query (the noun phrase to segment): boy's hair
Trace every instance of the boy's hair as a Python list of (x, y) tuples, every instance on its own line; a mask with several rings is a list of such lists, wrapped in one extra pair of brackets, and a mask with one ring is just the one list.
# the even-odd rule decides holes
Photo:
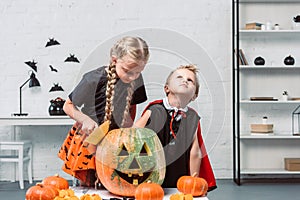
[[(129, 55), (133, 60), (138, 61), (143, 61), (147, 62), (149, 58), (149, 51), (147, 43), (142, 39), (138, 37), (134, 37), (126, 36), (118, 41), (114, 44), (110, 51), (110, 57), (114, 56), (119, 59), (123, 58), (124, 56)], [(114, 88), (117, 81), (116, 66), (112, 64), (109, 64), (107, 76), (108, 80), (106, 90), (106, 99), (105, 114), (104, 121), (111, 120), (111, 117), (113, 109)], [(126, 106), (125, 109), (122, 122), (120, 127), (126, 124), (126, 120), (130, 117), (129, 108), (130, 110), (132, 96), (134, 91), (134, 81), (132, 81), (129, 88), (127, 90)]]
[[(197, 75), (198, 71), (198, 69), (195, 65), (189, 64), (191, 65), (182, 65), (176, 68), (175, 70), (171, 71), (171, 72), (167, 78), (166, 81), (165, 85), (167, 85), (168, 84), (170, 79), (174, 72), (180, 69), (186, 69), (194, 73), (195, 77), (195, 83), (196, 89), (195, 93), (196, 97), (198, 97), (200, 84), (199, 85), (199, 80)], [(166, 95), (168, 95), (167, 93)]]

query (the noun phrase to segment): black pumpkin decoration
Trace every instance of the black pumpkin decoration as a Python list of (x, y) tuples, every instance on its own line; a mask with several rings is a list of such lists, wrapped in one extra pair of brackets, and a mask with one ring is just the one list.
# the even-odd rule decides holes
[(259, 56), (260, 57), (255, 58), (254, 63), (256, 65), (264, 65), (265, 63), (265, 62), (264, 58), (263, 58)]
[(63, 109), (63, 106), (65, 102), (65, 100), (59, 97), (58, 97), (55, 99), (50, 101), (49, 112), (50, 115), (66, 115), (66, 114)]
[(290, 55), (288, 56), (284, 59), (284, 64), (287, 65), (294, 65), (295, 61), (295, 59)]
[(298, 15), (293, 18), (294, 22), (300, 22), (300, 15)]

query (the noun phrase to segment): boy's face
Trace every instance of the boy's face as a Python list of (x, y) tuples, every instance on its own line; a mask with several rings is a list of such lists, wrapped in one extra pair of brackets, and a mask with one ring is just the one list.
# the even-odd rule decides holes
[(146, 64), (146, 62), (142, 61), (136, 61), (132, 59), (129, 55), (127, 55), (120, 59), (116, 58), (113, 57), (112, 60), (115, 64), (116, 66), (116, 71), (119, 78), (125, 83), (129, 83), (135, 80), (139, 77), (141, 73), (144, 69)]
[(172, 74), (166, 86), (165, 87), (165, 92), (167, 93), (171, 93), (179, 95), (184, 95), (185, 98), (190, 100), (194, 100), (196, 97), (195, 93), (196, 91), (196, 81), (195, 74), (191, 71), (187, 69), (178, 69)]

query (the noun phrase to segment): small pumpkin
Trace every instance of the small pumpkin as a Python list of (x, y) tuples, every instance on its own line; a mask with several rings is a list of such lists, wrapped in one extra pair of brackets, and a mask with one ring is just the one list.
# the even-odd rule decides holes
[(165, 176), (165, 159), (162, 145), (156, 133), (150, 129), (144, 128), (123, 128), (119, 129), (114, 129), (108, 133), (97, 147), (96, 156), (96, 168), (97, 174), (101, 182), (107, 190), (114, 194), (121, 196), (133, 197), (135, 195), (135, 191), (138, 185), (151, 180), (152, 183), (162, 184)]
[(191, 194), (195, 197), (196, 196), (205, 196), (207, 192), (208, 188), (208, 184), (206, 180), (200, 177), (196, 177), (197, 175), (197, 173), (195, 173), (191, 176), (183, 176), (178, 179), (177, 184), (177, 189), (181, 192), (185, 194)]
[(74, 190), (70, 189), (63, 189), (59, 191), (59, 197), (63, 197), (70, 196), (68, 197), (75, 196), (75, 194)]
[(27, 199), (25, 200), (53, 200), (58, 194), (58, 189), (55, 187), (51, 185), (45, 185), (41, 183), (37, 183), (35, 186), (31, 186), (26, 192), (25, 198)]
[(176, 194), (172, 194), (170, 197), (170, 200), (193, 200), (193, 198), (192, 194), (174, 193)]
[(135, 199), (138, 200), (162, 200), (164, 197), (164, 192), (161, 186), (162, 185), (160, 185), (156, 183), (151, 183), (151, 181), (148, 181), (148, 182), (140, 184), (136, 189), (135, 194)]
[(68, 189), (69, 187), (68, 181), (62, 177), (61, 177), (57, 174), (53, 175), (55, 176), (50, 176), (45, 178), (42, 182), (44, 185), (52, 185), (59, 189), (59, 190)]
[(102, 200), (102, 198), (97, 194), (85, 194), (81, 196), (80, 199), (81, 200)]

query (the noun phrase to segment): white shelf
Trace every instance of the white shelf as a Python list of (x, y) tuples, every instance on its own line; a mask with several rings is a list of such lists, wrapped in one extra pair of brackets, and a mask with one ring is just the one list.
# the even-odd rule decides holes
[(290, 40), (292, 39), (299, 40), (299, 38), (300, 30), (240, 30), (239, 33), (240, 38), (243, 39), (253, 39), (253, 37), (258, 38), (262, 38), (265, 40), (271, 40), (279, 38), (282, 39)]
[(242, 169), (241, 172), (241, 174), (245, 174), (243, 175), (250, 174), (257, 175), (262, 174), (260, 175), (267, 174), (279, 174), (277, 175), (284, 174), (282, 175), (287, 174), (291, 174), (300, 175), (300, 171), (288, 171), (284, 169)]
[[(251, 175), (272, 175), (269, 177), (280, 177), (280, 175), (285, 175), (292, 178), (300, 176), (300, 171), (288, 171), (284, 169), (284, 157), (300, 157), (300, 136), (292, 136), (291, 123), (291, 115), (296, 106), (300, 106), (300, 95), (299, 91), (300, 75), (300, 56), (297, 54), (300, 50), (300, 29), (292, 23), (295, 16), (299, 15), (300, 0), (235, 0), (236, 6), (234, 10), (239, 11), (239, 13), (235, 12), (233, 23), (235, 27), (233, 35), (233, 39), (236, 43), (234, 49), (242, 49), (244, 53), (245, 58), (250, 65), (237, 65), (238, 61), (236, 55), (234, 59), (234, 79), (233, 83), (236, 95), (234, 95), (235, 109), (236, 114), (234, 119), (237, 124), (234, 134), (234, 143), (236, 151), (234, 152), (235, 164), (240, 171), (235, 170), (234, 174)], [(248, 126), (262, 117), (267, 115), (275, 126), (274, 133), (251, 133)], [(280, 30), (246, 30), (245, 25), (252, 22), (269, 23), (273, 26), (279, 24)], [(285, 65), (284, 60), (290, 54), (295, 60), (295, 65)], [(254, 61), (257, 56), (262, 56), (265, 60), (265, 65), (254, 65)], [(251, 101), (249, 97), (274, 97), (267, 101)], [(282, 91), (289, 91), (289, 101), (283, 101), (282, 95)], [(237, 175), (238, 182), (242, 179)]]
[[(300, 3), (300, 0), (285, 0), (287, 1), (283, 0), (239, 0), (239, 3)], [(236, 0), (235, 1), (236, 3)]]
[(287, 30), (249, 30), (241, 29), (239, 32), (244, 35), (251, 34), (251, 35), (256, 34), (282, 34), (280, 33), (289, 34), (293, 34), (298, 33), (296, 34), (300, 33), (300, 30), (291, 29)]
[(257, 101), (245, 100), (241, 100), (240, 103), (243, 104), (300, 104), (300, 101), (279, 101), (281, 100), (275, 101)]
[(240, 137), (240, 139), (294, 139), (292, 140), (296, 139), (300, 139), (300, 136), (287, 135), (279, 134), (259, 134), (261, 135), (257, 134), (241, 134)]
[(241, 70), (269, 70), (267, 69), (276, 70), (300, 70), (300, 66), (291, 65), (289, 66), (270, 66), (266, 65), (262, 66), (256, 65), (240, 65), (239, 68)]

